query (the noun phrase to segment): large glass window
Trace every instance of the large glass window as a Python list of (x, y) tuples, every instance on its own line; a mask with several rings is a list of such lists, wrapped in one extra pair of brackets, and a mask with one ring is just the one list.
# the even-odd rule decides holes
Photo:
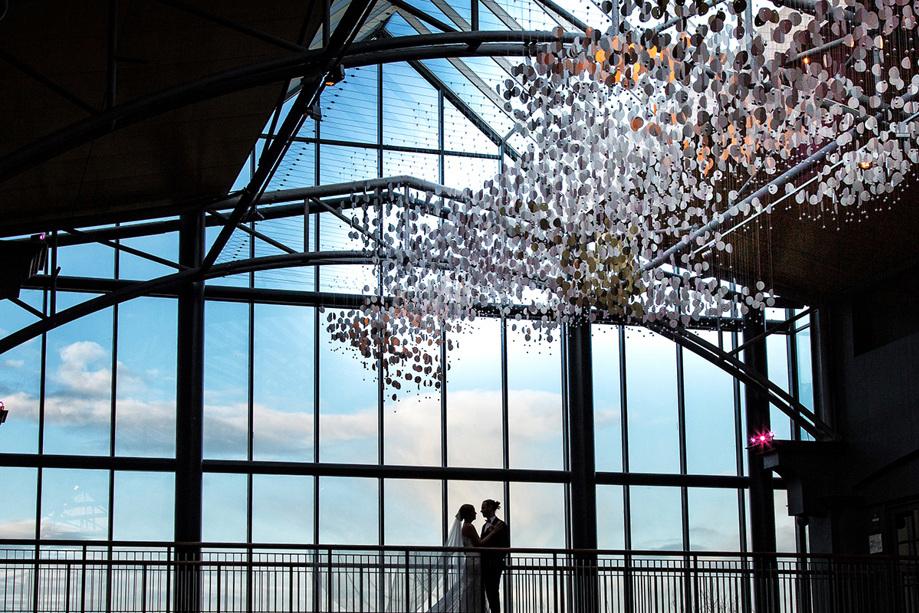
[(253, 342), (254, 365), (253, 398), (253, 459), (260, 460), (313, 461), (314, 425), (315, 312), (313, 308), (272, 305), (255, 305), (255, 328)]
[(639, 329), (629, 328), (626, 332), (625, 354), (626, 364), (629, 452), (629, 470), (633, 472), (680, 473), (680, 451), (677, 396), (677, 378), (674, 345), (662, 337)]
[(507, 326), (508, 366), (508, 418), (509, 464), (511, 468), (532, 468), (561, 469), (563, 465), (562, 436), (561, 353), (560, 340), (557, 331), (541, 334), (528, 322), (509, 322)]
[(462, 324), (462, 330), (447, 337), (453, 348), (448, 355), (447, 390), (447, 417), (448, 465), (474, 467), (503, 467), (503, 442), (501, 344), (501, 324), (500, 320), (479, 318), (475, 322)]

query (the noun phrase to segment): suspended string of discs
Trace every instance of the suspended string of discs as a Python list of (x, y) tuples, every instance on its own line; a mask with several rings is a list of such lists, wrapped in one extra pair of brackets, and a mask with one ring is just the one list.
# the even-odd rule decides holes
[[(420, 206), (410, 195), (390, 192), (377, 199), (355, 197), (363, 215), (353, 217), (354, 231), (380, 271), (378, 293), (359, 309), (328, 314), (331, 335), (360, 353), (394, 391), (409, 385), (439, 388), (443, 380), (442, 343), (483, 312), (535, 321), (536, 328), (602, 320), (686, 324), (703, 317), (719, 317), (772, 306), (771, 280), (759, 266), (746, 265), (744, 286), (736, 293), (714, 273), (741, 243), (746, 250), (771, 249), (771, 240), (744, 239), (784, 198), (817, 211), (856, 210), (897, 188), (919, 160), (917, 127), (919, 76), (914, 65), (917, 15), (906, 0), (817, 0), (806, 14), (763, 6), (745, 26), (745, 2), (637, 2), (606, 34), (590, 29), (575, 42), (545, 44), (521, 62), (498, 90), (528, 145), (517, 160), (479, 190), (434, 207)], [(651, 21), (668, 25), (650, 28), (628, 26)]]

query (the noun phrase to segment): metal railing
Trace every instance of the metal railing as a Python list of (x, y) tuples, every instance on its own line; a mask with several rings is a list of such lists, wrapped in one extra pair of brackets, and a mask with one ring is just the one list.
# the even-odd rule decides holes
[[(241, 612), (408, 612), (417, 613), (482, 610), (478, 584), (467, 581), (481, 572), (481, 557), (460, 551), (437, 548), (313, 546), (45, 541), (0, 541), (0, 612), (128, 613)], [(770, 555), (699, 552), (647, 552), (510, 549), (502, 589), (505, 613), (619, 613), (669, 612), (842, 613), (850, 612), (919, 613), (919, 558)]]

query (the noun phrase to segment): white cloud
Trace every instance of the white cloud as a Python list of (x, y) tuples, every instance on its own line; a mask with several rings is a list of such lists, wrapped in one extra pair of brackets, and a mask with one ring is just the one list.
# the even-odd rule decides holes
[(64, 347), (59, 351), (62, 362), (55, 375), (55, 379), (66, 388), (70, 394), (81, 395), (97, 398), (110, 395), (111, 387), (111, 368), (103, 367), (96, 370), (90, 370), (88, 366), (109, 356), (108, 352), (95, 342), (87, 341), (80, 341)]
[(10, 368), (19, 369), (24, 366), (24, 360), (7, 360), (4, 362), (4, 366)]
[(31, 519), (24, 519), (26, 520), (11, 521), (0, 525), (0, 537), (4, 538), (27, 539), (32, 539), (35, 535), (35, 521)]

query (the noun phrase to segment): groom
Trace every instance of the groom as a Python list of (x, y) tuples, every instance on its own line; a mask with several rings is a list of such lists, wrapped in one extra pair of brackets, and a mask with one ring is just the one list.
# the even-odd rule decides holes
[[(500, 613), (500, 605), (499, 588), (502, 574), (505, 569), (506, 552), (495, 552), (493, 553), (484, 553), (482, 557), (482, 576), (484, 593), (487, 600), (490, 613)], [(495, 511), (499, 509), (500, 503), (490, 499), (482, 501), (480, 512), (486, 520), (481, 532), (481, 538), (485, 537), (493, 531), (497, 531), (485, 547), (505, 549), (510, 547), (510, 533), (509, 526), (495, 516)]]

